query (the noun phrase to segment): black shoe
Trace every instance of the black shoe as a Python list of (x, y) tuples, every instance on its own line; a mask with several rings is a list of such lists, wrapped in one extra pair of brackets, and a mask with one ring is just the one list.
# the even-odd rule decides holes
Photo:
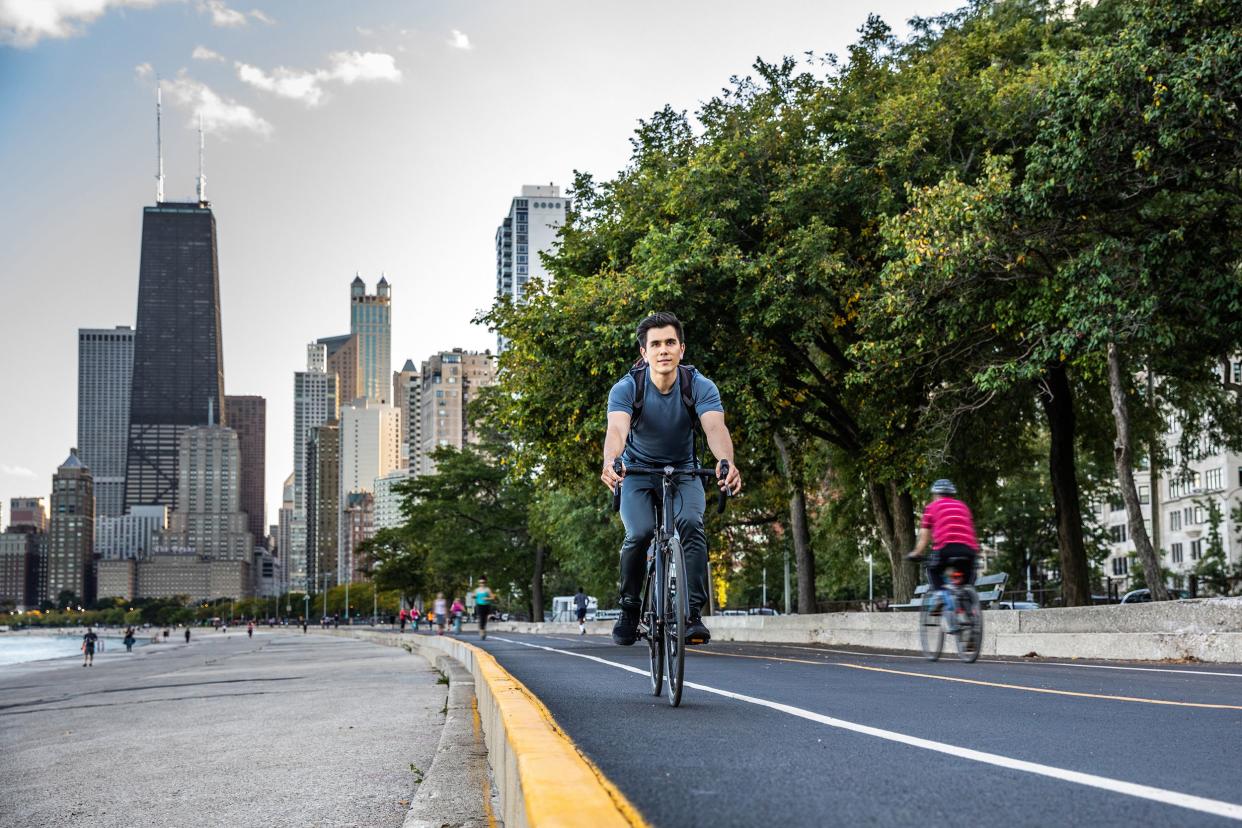
[(700, 615), (696, 613), (690, 616), (687, 620), (687, 624), (684, 638), (686, 645), (697, 645), (709, 643), (711, 638), (709, 630), (702, 622)]
[(630, 646), (637, 640), (637, 629), (639, 617), (637, 610), (630, 612), (623, 609), (621, 617), (615, 622), (612, 632), (612, 639), (615, 645)]

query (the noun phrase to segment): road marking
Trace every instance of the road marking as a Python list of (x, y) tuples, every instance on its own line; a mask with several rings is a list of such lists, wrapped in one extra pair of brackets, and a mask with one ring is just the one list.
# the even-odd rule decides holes
[(937, 674), (898, 670), (887, 668), (841, 662), (820, 662), (853, 669), (878, 672), (1008, 689), (1039, 693), (1114, 701), (1195, 708), (1226, 710), (1242, 710), (1242, 705), (1187, 702), (1136, 697), (1121, 696), (1055, 689), (971, 679)]
[(696, 655), (764, 660), (846, 668), (947, 681), (1039, 693), (1115, 701), (1196, 708), (1231, 710), (1242, 710), (1242, 705), (1187, 702), (1091, 693), (1029, 686), (957, 677), (939, 674), (899, 670), (874, 666), (835, 661), (816, 661), (776, 656), (763, 656), (698, 650), (691, 652)]
[[(1242, 804), (1233, 803), (1028, 761), (913, 736), (844, 720), (785, 704), (692, 682), (686, 681), (685, 686), (698, 690), (777, 711), (835, 728), (985, 764), (1028, 773), (1235, 820), (1242, 821)], [(648, 671), (598, 657), (515, 640), (496, 637), (496, 640), (597, 662), (647, 677)]]
[[(1070, 662), (1020, 662), (1020, 660), (1001, 658), (980, 658), (979, 664), (1029, 664), (1033, 667), (1074, 667), (1092, 670), (1137, 670), (1141, 673), (1171, 673), (1177, 675), (1217, 675), (1222, 678), (1235, 679), (1242, 679), (1242, 673), (1221, 673), (1214, 670), (1181, 670), (1168, 667), (1123, 667), (1117, 664), (1074, 664)], [(909, 658), (919, 662), (925, 662), (923, 655), (907, 655), (900, 653), (869, 653), (865, 650), (851, 649), (834, 649), (830, 647), (800, 647), (795, 644), (763, 644), (774, 649), (799, 649), (814, 653), (837, 653), (843, 655), (868, 655), (872, 658)], [(725, 643), (742, 643), (740, 642), (721, 642)]]

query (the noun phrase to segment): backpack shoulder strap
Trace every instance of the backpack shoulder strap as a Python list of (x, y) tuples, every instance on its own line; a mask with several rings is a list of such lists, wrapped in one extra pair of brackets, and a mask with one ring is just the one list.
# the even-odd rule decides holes
[(680, 394), (683, 404), (687, 409), (691, 417), (694, 427), (698, 427), (699, 419), (694, 401), (693, 390), (694, 378), (698, 370), (692, 365), (680, 364), (678, 368), (680, 389)]
[(631, 367), (629, 374), (634, 384), (635, 390), (631, 416), (631, 425), (638, 420), (642, 412), (645, 399), (645, 392), (647, 376), (647, 362), (641, 359)]

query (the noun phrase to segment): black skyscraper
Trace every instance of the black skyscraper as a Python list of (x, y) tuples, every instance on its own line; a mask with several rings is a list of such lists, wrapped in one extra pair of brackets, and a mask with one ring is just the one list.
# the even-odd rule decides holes
[(161, 203), (144, 209), (137, 322), (135, 331), (125, 496), (126, 507), (143, 504), (177, 505), (178, 441), (185, 428), (208, 423), (209, 403), (217, 424), (225, 418), (223, 368), (215, 219), (207, 203)]

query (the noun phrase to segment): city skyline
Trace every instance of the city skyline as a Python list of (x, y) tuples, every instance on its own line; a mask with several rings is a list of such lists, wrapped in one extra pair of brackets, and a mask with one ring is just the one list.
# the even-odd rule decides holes
[[(42, 370), (29, 375), (28, 393), (42, 404), (0, 414), (0, 501), (23, 495), (47, 496), (53, 471), (74, 439), (77, 330), (135, 325), (141, 209), (155, 203), (155, 75), (163, 78), (166, 199), (194, 201), (198, 172), (198, 116), (203, 116), (210, 199), (218, 221), (223, 335), (229, 394), (264, 396), (274, 413), (292, 410), (288, 373), (301, 369), (306, 342), (345, 326), (340, 292), (355, 272), (386, 273), (393, 286), (392, 367), (452, 348), (495, 349), (495, 336), (469, 321), (495, 294), (495, 231), (514, 193), (530, 182), (570, 185), (575, 168), (608, 179), (624, 166), (636, 122), (666, 104), (691, 111), (761, 57), (768, 60), (812, 51), (842, 53), (865, 18), (865, 11), (776, 2), (757, 28), (748, 4), (716, 4), (708, 16), (693, 7), (545, 5), (537, 16), (506, 5), (408, 7), (380, 1), (353, 8), (274, 1), (218, 19), (201, 4), (128, 5), (100, 0), (75, 17), (53, 3), (41, 28), (30, 26), (12, 6), (0, 11), (0, 172), (23, 205), (0, 229), (0, 275), (10, 307), (35, 307), (50, 281), (57, 281), (57, 313), (18, 315), (0, 334), (3, 348), (39, 354)], [(280, 508), (281, 483), (292, 467), (292, 425), (284, 415), (269, 417), (265, 499), (272, 515)], [(888, 2), (875, 9), (900, 33), (909, 16), (938, 14), (954, 3)], [(495, 96), (494, 84), (515, 74), (518, 94)], [(508, 124), (503, 140), (486, 124)]]

